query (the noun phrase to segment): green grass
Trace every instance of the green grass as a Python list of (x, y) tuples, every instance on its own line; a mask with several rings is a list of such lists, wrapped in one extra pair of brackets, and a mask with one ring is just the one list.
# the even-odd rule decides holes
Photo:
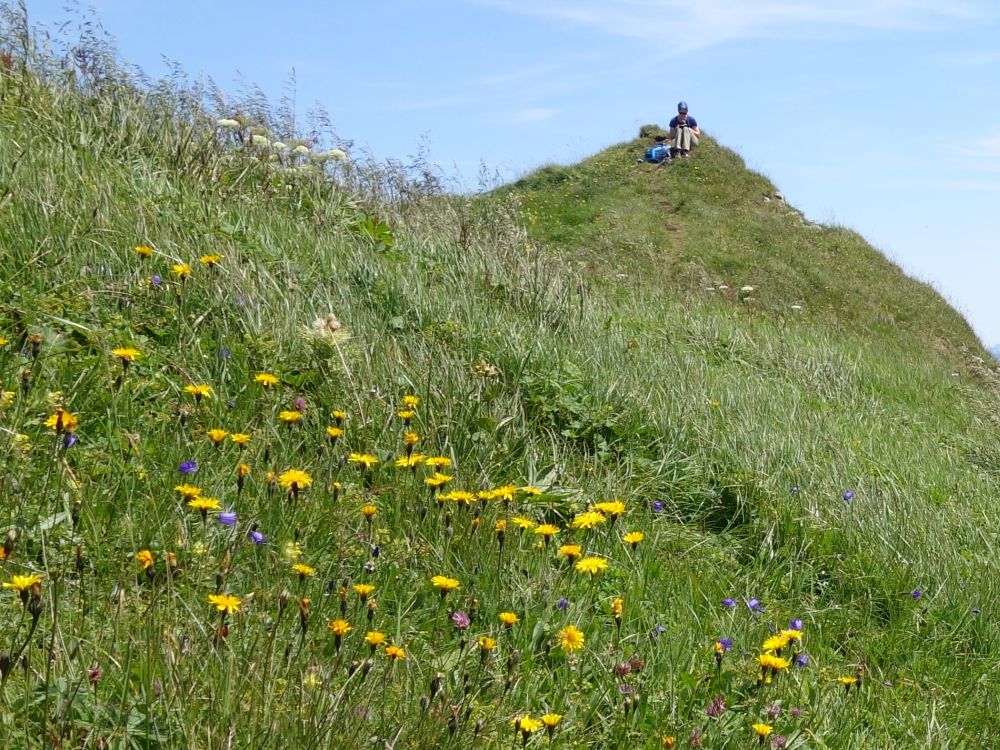
[[(38, 59), (32, 72), (4, 70), (0, 79), (0, 254), (0, 381), (10, 394), (0, 420), (0, 526), (8, 540), (0, 578), (34, 574), (42, 579), (38, 595), (0, 594), (0, 724), (10, 747), (515, 747), (512, 717), (563, 714), (550, 744), (558, 748), (661, 747), (665, 735), (686, 747), (697, 730), (708, 749), (758, 746), (750, 727), (778, 705), (774, 730), (798, 748), (988, 747), (998, 704), (996, 493), (1000, 476), (994, 376), (969, 357), (982, 349), (959, 315), (844, 229), (805, 227), (791, 208), (759, 199), (773, 188), (708, 138), (691, 162), (654, 170), (634, 165), (640, 143), (618, 145), (572, 168), (547, 168), (495, 193), (473, 198), (421, 194), (415, 184), (347, 162), (317, 167), (302, 156), (275, 163), (260, 149), (242, 148), (203, 115), (176, 118), (177, 96), (147, 94), (126, 81), (69, 79)], [(421, 399), (412, 423), (420, 452), (452, 460), (450, 491), (533, 485), (543, 492), (473, 503), (437, 502), (418, 472), (391, 465), (405, 452), (400, 408), (407, 393)], [(761, 687), (756, 661), (762, 641), (793, 618), (802, 618), (809, 661)], [(185, 506), (173, 486), (193, 482), (239, 516), (232, 529)], [(588, 532), (566, 528), (577, 512), (614, 497), (626, 503), (626, 515)], [(591, 580), (559, 559), (556, 549), (569, 542), (609, 561), (608, 570)], [(43, 424), (59, 404), (80, 418), (73, 447)], [(310, 472), (314, 484), (296, 498), (267, 478), (292, 467)], [(397, 665), (362, 640), (374, 628), (407, 650)], [(570, 623), (584, 631), (585, 648), (569, 657), (558, 648), (558, 631)], [(548, 547), (513, 521), (519, 516), (562, 528)], [(222, 591), (242, 598), (241, 612), (224, 619), (207, 600)], [(212, 428), (253, 434), (246, 449), (208, 439)], [(143, 352), (126, 371), (110, 350), (126, 344)], [(342, 616), (352, 625), (339, 650), (326, 624)], [(315, 332), (314, 321), (333, 313), (345, 327), (334, 335)], [(438, 573), (461, 581), (444, 599), (429, 582)], [(347, 459), (355, 451), (381, 459), (368, 475)], [(326, 438), (335, 408), (347, 412), (342, 438)], [(735, 642), (717, 670), (712, 643), (723, 636)], [(361, 581), (376, 585), (371, 609), (350, 588)], [(846, 694), (838, 679), (861, 668), (863, 686)], [(288, 427), (279, 418), (301, 397), (302, 420)], [(270, 390), (253, 382), (257, 372), (274, 372), (282, 382)], [(184, 387), (211, 384), (214, 396), (197, 402)], [(457, 609), (475, 615), (464, 633), (451, 622)], [(626, 530), (646, 534), (634, 551), (620, 539)], [(712, 718), (704, 710), (721, 694), (727, 711)], [(634, 658), (642, 670), (616, 676), (615, 667)], [(478, 636), (495, 638), (496, 650), (481, 657)], [(183, 283), (170, 270), (184, 261), (194, 267)], [(517, 612), (521, 622), (506, 631), (500, 611)], [(150, 575), (135, 557), (145, 549), (155, 558)], [(369, 502), (379, 509), (370, 527), (359, 511)], [(237, 489), (238, 464), (251, 467), (242, 492)], [(295, 560), (316, 570), (302, 579), (290, 567)], [(767, 611), (753, 616), (744, 601), (756, 597)], [(199, 256), (218, 253), (217, 267), (199, 265)], [(177, 471), (189, 459), (200, 466), (191, 477)], [(258, 546), (246, 534), (253, 527), (268, 537)], [(527, 745), (550, 745), (542, 730)], [(620, 627), (610, 608), (623, 599)]]

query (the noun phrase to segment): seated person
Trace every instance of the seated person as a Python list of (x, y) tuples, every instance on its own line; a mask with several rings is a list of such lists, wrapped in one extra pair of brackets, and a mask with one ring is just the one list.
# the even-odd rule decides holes
[(646, 150), (643, 161), (655, 164), (659, 164), (670, 158), (670, 150), (666, 144), (667, 136), (659, 135), (654, 138), (655, 145)]
[(669, 125), (670, 129), (668, 137), (671, 145), (670, 157), (680, 156), (688, 159), (691, 150), (698, 144), (698, 137), (700, 133), (696, 120), (688, 115), (688, 107), (686, 102), (682, 101), (677, 104), (678, 115), (671, 119)]

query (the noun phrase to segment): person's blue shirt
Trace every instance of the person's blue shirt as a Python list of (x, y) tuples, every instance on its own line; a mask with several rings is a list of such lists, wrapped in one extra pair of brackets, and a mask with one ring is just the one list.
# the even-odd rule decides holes
[[(689, 116), (686, 119), (685, 124), (690, 127), (698, 127), (696, 120), (693, 117)], [(679, 125), (680, 121), (679, 117), (676, 116), (670, 120), (669, 124), (669, 128), (673, 129)]]

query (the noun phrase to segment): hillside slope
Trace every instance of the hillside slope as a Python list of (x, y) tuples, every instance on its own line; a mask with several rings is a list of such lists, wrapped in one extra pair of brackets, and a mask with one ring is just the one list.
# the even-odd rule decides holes
[[(980, 348), (960, 317), (844, 230), (800, 227), (787, 208), (757, 200), (772, 188), (710, 141), (691, 163), (663, 172), (635, 168), (636, 143), (616, 147), (576, 167), (544, 170), (501, 193), (473, 198), (422, 194), (416, 185), (357, 164), (280, 151), (251, 137), (292, 139), (273, 121), (230, 104), (242, 120), (233, 131), (168, 87), (151, 90), (111, 70), (78, 69), (79, 56), (5, 64), (0, 79), (0, 339), (3, 577), (7, 617), (0, 620), (0, 721), (11, 745), (59, 747), (498, 747), (635, 748), (758, 746), (756, 723), (800, 748), (989, 747), (1000, 702), (997, 542), (1000, 459), (993, 373), (966, 357)], [(777, 650), (790, 661), (761, 674), (764, 643), (797, 621)], [(717, 290), (752, 284), (756, 303)], [(551, 733), (523, 715), (554, 720)]]
[[(637, 282), (701, 296), (724, 294), (728, 285), (731, 298), (740, 287), (751, 286), (756, 308), (780, 315), (807, 316), (874, 335), (905, 336), (933, 346), (984, 356), (983, 348), (968, 325), (929, 285), (913, 280), (849, 229), (814, 225), (784, 201), (770, 181), (746, 169), (740, 157), (706, 136), (693, 159), (659, 167), (635, 162), (652, 141), (649, 137), (614, 146), (571, 167), (545, 167), (519, 180), (510, 188), (524, 203), (532, 238), (608, 275), (627, 273), (630, 285)], [(662, 132), (654, 126), (645, 126), (644, 133)]]

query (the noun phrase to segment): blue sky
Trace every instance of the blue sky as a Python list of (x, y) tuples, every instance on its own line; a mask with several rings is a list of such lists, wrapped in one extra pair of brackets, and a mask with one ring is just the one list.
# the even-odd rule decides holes
[[(507, 179), (547, 162), (568, 162), (635, 135), (643, 122), (667, 123), (679, 99), (686, 100), (702, 127), (775, 182), (791, 202), (815, 220), (850, 225), (917, 278), (932, 282), (970, 321), (986, 344), (1000, 343), (1000, 77), (1000, 3), (995, 0), (696, 0), (431, 0), (427, 2), (286, 0), (282, 3), (173, 0), (98, 0), (93, 7), (126, 58), (154, 76), (165, 71), (161, 56), (180, 62), (190, 74), (206, 73), (228, 91), (254, 81), (277, 100), (293, 67), (300, 110), (320, 102), (332, 115), (338, 134), (382, 157), (408, 158), (426, 142), (432, 160), (465, 185), (475, 185), (481, 161)], [(60, 20), (65, 0), (27, 0), (35, 21)]]

